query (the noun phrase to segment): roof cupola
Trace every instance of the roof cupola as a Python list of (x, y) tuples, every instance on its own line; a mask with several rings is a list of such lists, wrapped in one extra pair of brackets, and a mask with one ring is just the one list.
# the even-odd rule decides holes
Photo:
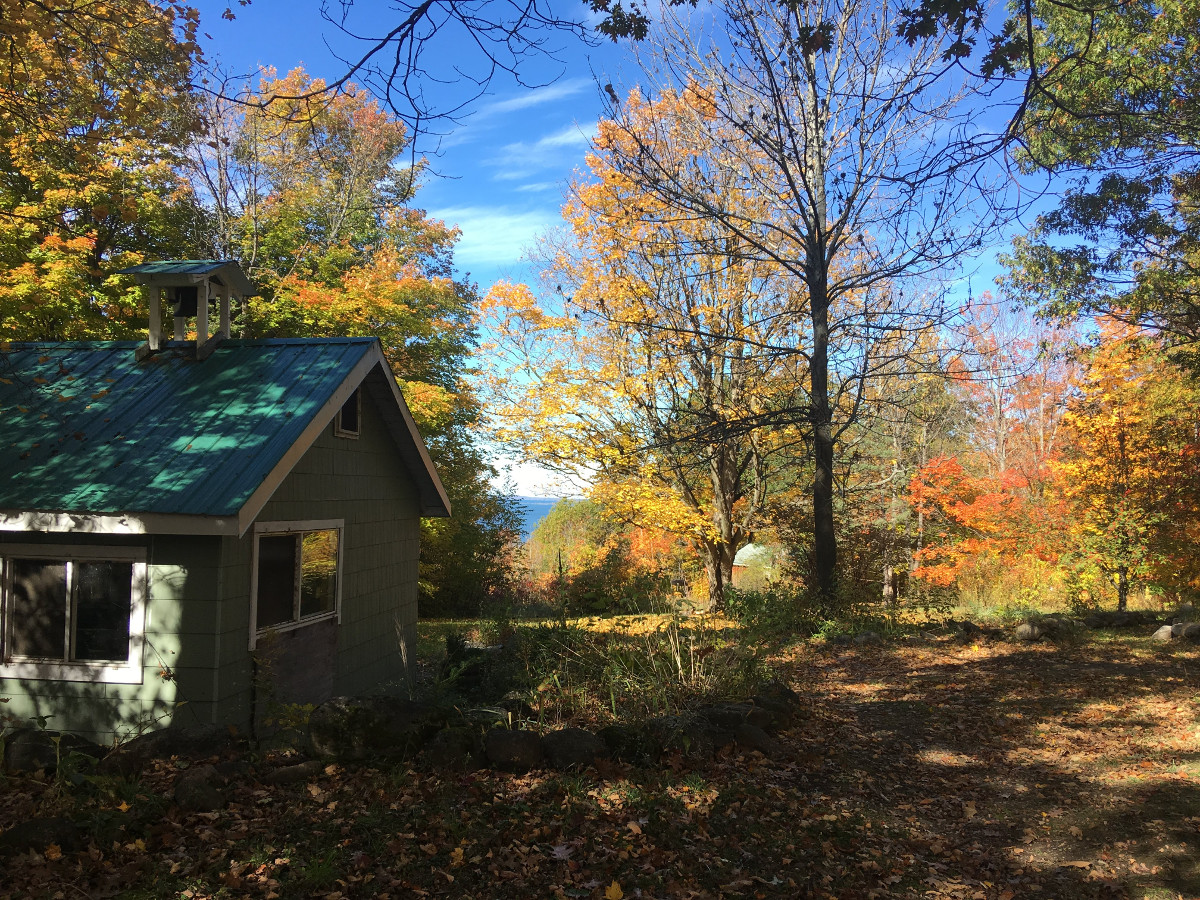
[[(195, 354), (198, 361), (210, 355), (220, 341), (230, 336), (232, 301), (254, 295), (257, 291), (236, 262), (216, 260), (168, 260), (141, 264), (121, 270), (119, 274), (132, 274), (143, 287), (149, 306), (149, 333), (147, 342), (137, 349), (136, 357), (142, 359), (166, 347), (163, 300), (168, 302), (172, 321), (173, 339), (180, 342), (186, 341), (189, 333), (188, 320), (195, 318)], [(218, 326), (212, 331), (212, 315), (215, 300)]]

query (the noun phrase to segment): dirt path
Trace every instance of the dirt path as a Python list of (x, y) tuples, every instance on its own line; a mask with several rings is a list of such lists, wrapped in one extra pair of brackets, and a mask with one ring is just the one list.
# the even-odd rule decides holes
[(843, 794), (848, 781), (865, 785), (863, 813), (880, 817), (924, 848), (925, 896), (1200, 898), (1200, 661), (1195, 653), (1152, 646), (1142, 639), (1105, 640), (1074, 648), (1006, 644), (961, 645), (944, 640), (893, 648), (807, 654), (794, 661), (796, 681), (811, 684), (817, 701), (817, 735), (837, 748), (812, 780), (824, 789)]

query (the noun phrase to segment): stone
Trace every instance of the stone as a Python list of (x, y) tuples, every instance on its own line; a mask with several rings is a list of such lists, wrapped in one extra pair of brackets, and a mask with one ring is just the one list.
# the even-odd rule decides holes
[(567, 728), (545, 734), (541, 740), (547, 761), (552, 768), (559, 770), (592, 766), (597, 758), (605, 758), (609, 756), (608, 748), (603, 740), (587, 731), (579, 728)]
[(827, 637), (826, 641), (830, 644), (840, 646), (850, 645), (854, 639), (850, 635), (842, 633), (838, 633)]
[(81, 830), (75, 822), (63, 817), (25, 819), (0, 833), (0, 857), (34, 851), (42, 853), (52, 844), (65, 851), (75, 850), (80, 846)]
[(782, 714), (765, 707), (753, 704), (746, 716), (745, 722), (769, 732), (780, 730), (781, 727), (786, 727), (786, 722), (790, 722), (791, 714), (787, 710)]
[(1173, 632), (1173, 627), (1169, 625), (1163, 625), (1156, 630), (1151, 636), (1151, 640), (1162, 642), (1166, 642), (1171, 640), (1175, 636)]
[(602, 728), (596, 735), (604, 743), (611, 757), (621, 762), (633, 765), (646, 766), (654, 764), (662, 753), (662, 746), (648, 728), (641, 728), (630, 725), (615, 724)]
[(1016, 629), (1015, 636), (1018, 641), (1033, 642), (1040, 640), (1045, 635), (1045, 631), (1036, 623), (1026, 622), (1019, 625)]
[(883, 639), (881, 635), (871, 630), (866, 630), (856, 635), (853, 639), (855, 644), (861, 646), (878, 646), (883, 643)]
[(495, 768), (511, 772), (522, 773), (542, 766), (546, 758), (541, 737), (535, 732), (524, 730), (492, 729), (484, 738), (484, 750), (489, 763)]
[(280, 767), (264, 774), (260, 779), (264, 784), (273, 785), (283, 785), (292, 784), (307, 780), (320, 774), (326, 765), (320, 760), (309, 760), (304, 762)]
[(185, 756), (197, 759), (230, 751), (236, 744), (234, 735), (227, 727), (216, 725), (202, 725), (189, 727), (173, 727), (145, 733), (126, 741), (109, 752), (100, 762), (98, 769), (101, 774), (131, 778), (139, 775), (152, 760), (166, 760), (174, 756)]
[(747, 703), (730, 703), (702, 708), (698, 713), (718, 730), (728, 731), (732, 732), (736, 727), (745, 721), (753, 706)]
[(476, 771), (485, 767), (482, 750), (482, 746), (477, 730), (466, 727), (452, 727), (439, 732), (432, 737), (422, 750), (421, 755), (424, 765), (431, 770), (466, 773)]
[(980, 626), (968, 620), (964, 620), (956, 624), (958, 629), (965, 637), (972, 637), (981, 634), (983, 630)]
[(73, 734), (28, 727), (23, 727), (7, 735), (4, 742), (4, 769), (11, 773), (44, 771), (48, 773), (57, 773), (60, 761), (66, 761), (71, 754), (81, 754), (94, 761), (103, 756), (103, 750), (88, 740)]
[(432, 704), (395, 697), (376, 697), (358, 698), (338, 697), (325, 702), (312, 711), (309, 721), (309, 738), (314, 755), (346, 761), (370, 760), (411, 754), (422, 748), (430, 738), (444, 727), (446, 720), (444, 711)]
[(755, 698), (755, 702), (762, 704), (764, 699), (768, 699), (780, 703), (788, 704), (794, 707), (799, 706), (802, 701), (800, 695), (784, 682), (777, 679), (771, 679), (763, 684)]
[(1192, 643), (1200, 643), (1200, 623), (1187, 623), (1183, 629), (1180, 636), (1181, 639)]
[(779, 748), (778, 742), (762, 729), (748, 723), (744, 723), (735, 729), (734, 736), (738, 746), (750, 750), (760, 752), (767, 756), (775, 754)]
[(186, 813), (211, 812), (223, 809), (227, 802), (225, 791), (225, 780), (214, 766), (206, 764), (193, 767), (186, 770), (177, 777), (173, 791), (174, 799), (180, 810)]

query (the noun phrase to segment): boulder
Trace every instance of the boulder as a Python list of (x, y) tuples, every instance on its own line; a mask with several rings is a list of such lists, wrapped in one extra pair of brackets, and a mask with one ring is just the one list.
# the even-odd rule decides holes
[(523, 730), (494, 729), (486, 734), (484, 741), (484, 750), (490, 764), (494, 767), (505, 771), (521, 773), (542, 766), (546, 758), (541, 737), (535, 732)]
[(786, 726), (791, 720), (790, 710), (785, 710), (782, 714), (769, 708), (757, 705), (752, 705), (745, 718), (745, 722), (769, 732), (777, 731)]
[(440, 708), (428, 703), (392, 697), (347, 698), (338, 696), (322, 704), (311, 713), (308, 726), (311, 746), (315, 755), (343, 760), (368, 760), (414, 753), (445, 725), (445, 714)]
[(775, 754), (779, 748), (778, 743), (762, 729), (748, 723), (743, 723), (736, 728), (734, 735), (738, 746), (750, 750), (760, 752), (767, 756)]
[(1015, 638), (1020, 641), (1029, 642), (1033, 642), (1041, 640), (1045, 635), (1045, 633), (1038, 623), (1026, 622), (1020, 624), (1015, 631)]
[(746, 703), (730, 703), (705, 707), (699, 710), (699, 714), (718, 730), (732, 732), (736, 727), (744, 722), (753, 708), (752, 704)]
[(1193, 643), (1200, 643), (1200, 623), (1189, 623), (1184, 626), (1180, 635), (1180, 639)]
[(235, 737), (227, 727), (216, 725), (203, 725), (191, 727), (171, 727), (143, 734), (126, 741), (112, 750), (101, 760), (98, 768), (101, 774), (121, 776), (131, 778), (139, 775), (152, 760), (166, 760), (174, 756), (201, 758), (226, 752), (235, 746)]
[(431, 770), (467, 773), (478, 770), (485, 767), (481, 742), (477, 730), (467, 727), (452, 727), (439, 732), (432, 737), (422, 750), (421, 755), (424, 765)]
[(1175, 636), (1173, 632), (1173, 627), (1169, 625), (1163, 625), (1156, 630), (1151, 636), (1151, 640), (1162, 642), (1168, 642)]
[(173, 793), (174, 799), (180, 810), (186, 813), (211, 812), (224, 808), (227, 802), (226, 791), (226, 780), (213, 765), (201, 765), (187, 769), (177, 777)]
[(61, 817), (27, 819), (17, 823), (0, 834), (0, 857), (34, 851), (43, 852), (52, 844), (65, 851), (76, 850), (81, 844), (81, 828), (71, 820)]
[(648, 728), (617, 724), (604, 727), (597, 733), (597, 737), (602, 740), (612, 758), (625, 763), (642, 766), (651, 765), (657, 761), (662, 752), (662, 746)]
[(547, 761), (552, 768), (562, 770), (591, 766), (597, 758), (607, 758), (609, 754), (608, 748), (603, 740), (587, 731), (577, 728), (567, 728), (545, 734), (541, 740)]
[(103, 756), (102, 748), (75, 734), (25, 727), (15, 730), (6, 737), (3, 745), (4, 755), (3, 761), (4, 769), (11, 773), (44, 771), (54, 774), (58, 769), (60, 761), (66, 761), (71, 754), (81, 754), (93, 762)]

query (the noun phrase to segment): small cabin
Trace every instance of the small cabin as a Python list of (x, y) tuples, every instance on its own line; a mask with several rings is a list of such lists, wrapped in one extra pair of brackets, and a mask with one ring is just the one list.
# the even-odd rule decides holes
[(420, 518), (450, 515), (450, 502), (376, 338), (244, 340), (230, 338), (231, 307), (251, 286), (234, 263), (184, 261), (134, 267), (148, 297), (150, 325), (147, 341), (13, 343), (0, 347), (0, 697), (11, 720), (45, 716), (49, 729), (79, 733), (103, 744), (166, 725), (226, 725), (248, 732), (277, 704), (318, 703), (332, 696), (380, 691), (406, 680), (416, 641)]

